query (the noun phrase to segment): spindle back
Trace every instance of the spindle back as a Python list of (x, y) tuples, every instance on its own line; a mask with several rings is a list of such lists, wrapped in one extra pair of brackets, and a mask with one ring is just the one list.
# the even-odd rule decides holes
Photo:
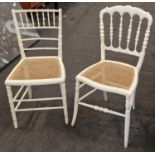
[[(29, 51), (48, 50), (54, 50), (58, 51), (58, 56), (61, 57), (62, 57), (62, 11), (60, 8), (59, 10), (53, 9), (37, 9), (17, 10), (13, 10), (15, 9), (12, 10), (13, 20), (14, 22), (18, 40), (20, 51), (22, 58), (26, 57), (25, 56), (25, 51)], [(57, 31), (57, 37), (29, 37), (23, 38), (22, 31), (28, 32), (32, 32), (32, 30), (44, 30)], [(34, 41), (38, 41), (36, 40), (51, 41), (57, 42), (56, 47), (38, 47), (34, 48), (26, 47), (25, 49), (24, 44), (25, 42)]]

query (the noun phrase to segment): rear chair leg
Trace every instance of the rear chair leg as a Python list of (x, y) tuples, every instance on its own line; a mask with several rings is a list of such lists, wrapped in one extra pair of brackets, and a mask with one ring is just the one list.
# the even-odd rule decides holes
[(6, 86), (7, 92), (8, 97), (10, 106), (11, 112), (13, 123), (15, 128), (18, 128), (18, 126), (16, 114), (14, 105), (13, 100), (13, 98), (11, 86)]
[(108, 101), (107, 92), (104, 91), (103, 93), (104, 99), (106, 102)]
[(68, 116), (67, 105), (66, 96), (66, 92), (65, 83), (62, 83), (60, 84), (62, 97), (63, 102), (64, 112), (65, 123), (68, 124)]
[(32, 99), (32, 90), (31, 86), (27, 86), (28, 88), (28, 95), (29, 99)]
[(78, 107), (79, 93), (79, 83), (76, 79), (75, 93), (75, 97), (74, 106), (74, 111), (71, 125), (74, 126), (77, 116), (78, 111)]
[(132, 105), (132, 109), (135, 110), (135, 93), (133, 96)]

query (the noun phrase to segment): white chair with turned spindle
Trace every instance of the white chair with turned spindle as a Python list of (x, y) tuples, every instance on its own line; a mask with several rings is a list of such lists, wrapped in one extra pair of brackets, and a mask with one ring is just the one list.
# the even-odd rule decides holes
[[(12, 10), (13, 18), (17, 35), (20, 50), (21, 58), (20, 62), (16, 66), (12, 71), (7, 78), (5, 82), (7, 90), (8, 97), (10, 105), (13, 122), (15, 128), (19, 127), (18, 126), (16, 113), (23, 112), (32, 111), (55, 110), (60, 109), (64, 111), (65, 124), (68, 124), (68, 117), (66, 97), (65, 78), (65, 70), (62, 59), (62, 10), (50, 9), (35, 9), (33, 10)], [(54, 84), (59, 84), (61, 92), (62, 97), (55, 97), (41, 98), (39, 95), (39, 98), (33, 98), (31, 86), (37, 86), (41, 87), (44, 85), (52, 85)], [(24, 108), (20, 105), (25, 103), (23, 102), (51, 101), (55, 101), (60, 100), (64, 103), (60, 106), (49, 106), (30, 108)], [(22, 32), (23, 30), (27, 32), (32, 32), (32, 30), (38, 30), (42, 31), (49, 30), (57, 34), (56, 36), (40, 37), (23, 37)], [(55, 42), (54, 45), (43, 47), (24, 47), (24, 42), (35, 41), (39, 40), (46, 42)], [(52, 51), (50, 52), (56, 51), (58, 56), (37, 56), (29, 57), (31, 56), (26, 57), (25, 51), (31, 51), (37, 53), (38, 50), (45, 51)], [(16, 94), (14, 95), (12, 87), (16, 86), (20, 87)], [(27, 93), (29, 98), (26, 98)], [(29, 19), (28, 17), (29, 14)], [(30, 17), (30, 22), (29, 20)]]
[[(76, 119), (78, 111), (78, 107), (79, 105), (99, 111), (111, 114), (125, 118), (124, 133), (124, 147), (127, 148), (128, 146), (129, 133), (130, 123), (130, 112), (132, 107), (135, 107), (134, 99), (139, 76), (139, 72), (141, 68), (144, 59), (145, 53), (146, 48), (149, 40), (150, 28), (152, 24), (153, 19), (149, 12), (147, 12), (139, 8), (134, 7), (130, 6), (116, 6), (112, 7), (107, 7), (100, 11), (100, 28), (101, 50), (101, 61), (87, 68), (77, 75), (76, 78), (75, 97), (74, 110), (72, 122), (72, 126), (74, 126)], [(111, 110), (111, 109), (100, 107), (96, 105), (93, 105), (83, 102), (83, 99), (87, 97), (91, 94), (97, 90), (100, 90), (104, 92), (104, 97), (107, 101), (107, 92), (119, 94), (125, 96), (126, 100), (125, 107), (125, 114)], [(139, 59), (136, 66), (129, 65), (129, 64), (117, 61), (108, 60), (105, 58), (105, 54), (106, 50), (122, 53), (128, 55), (136, 56)], [(118, 47), (114, 47), (113, 42), (114, 24), (113, 19), (115, 13), (118, 13), (120, 17), (119, 21), (120, 21), (119, 25), (118, 36)], [(124, 14), (128, 14), (130, 18), (129, 19), (129, 23), (126, 40), (127, 44), (125, 49), (121, 47), (121, 43), (123, 35), (123, 21), (125, 17)], [(138, 52), (137, 49), (139, 38), (141, 31), (141, 26), (144, 18), (147, 20), (147, 26), (145, 33), (143, 37), (143, 41), (141, 51)], [(110, 45), (106, 45), (105, 40), (106, 34), (105, 36), (106, 29), (105, 31), (105, 26), (106, 22), (104, 22), (104, 17), (107, 13), (110, 18), (109, 34), (110, 38)], [(139, 17), (137, 31), (136, 29), (136, 34), (134, 40), (131, 40), (131, 34), (133, 27), (133, 19), (135, 15)], [(84, 85), (88, 85), (94, 89), (84, 95), (79, 98), (79, 92)], [(134, 50), (130, 50), (129, 45), (131, 41), (135, 42)]]

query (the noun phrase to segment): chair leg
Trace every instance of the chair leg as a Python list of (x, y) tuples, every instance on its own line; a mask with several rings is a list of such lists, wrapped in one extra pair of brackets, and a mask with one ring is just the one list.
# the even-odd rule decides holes
[(104, 91), (103, 93), (104, 99), (106, 102), (108, 101), (107, 92)]
[(135, 93), (133, 96), (132, 105), (132, 109), (135, 110)]
[(68, 117), (67, 104), (66, 94), (66, 90), (65, 83), (62, 83), (60, 84), (62, 97), (63, 102), (64, 112), (65, 123), (68, 124)]
[(28, 95), (29, 99), (32, 99), (32, 90), (31, 86), (28, 86)]
[(77, 116), (78, 110), (78, 106), (79, 92), (79, 81), (76, 81), (75, 92), (75, 96), (74, 107), (74, 111), (71, 125), (74, 126)]
[(11, 86), (6, 86), (7, 92), (8, 97), (10, 106), (11, 112), (13, 123), (15, 128), (18, 128), (18, 126), (16, 114), (14, 105), (13, 100), (13, 98)]
[(130, 118), (131, 104), (131, 98), (127, 97), (126, 98), (126, 104), (125, 119), (124, 134), (124, 147), (127, 148), (128, 146), (129, 133), (130, 123)]

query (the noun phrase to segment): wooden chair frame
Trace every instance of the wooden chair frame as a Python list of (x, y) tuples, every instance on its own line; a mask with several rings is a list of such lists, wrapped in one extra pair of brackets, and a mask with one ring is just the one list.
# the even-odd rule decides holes
[[(135, 75), (134, 81), (133, 82), (129, 90), (126, 90), (121, 88), (113, 87), (106, 85), (100, 84), (82, 76), (83, 72), (96, 65), (96, 64), (93, 65), (87, 68), (76, 76), (75, 96), (74, 111), (73, 115), (72, 124), (70, 125), (74, 126), (76, 119), (78, 111), (78, 105), (80, 105), (99, 111), (119, 116), (125, 118), (124, 133), (124, 147), (127, 148), (128, 146), (129, 133), (130, 121), (130, 114), (131, 108), (132, 106), (134, 110), (135, 108), (135, 94), (138, 81), (139, 72), (141, 68), (144, 58), (145, 54), (145, 50), (147, 46), (150, 32), (150, 28), (152, 24), (152, 17), (149, 12), (145, 12), (145, 11), (139, 8), (128, 6), (116, 6), (112, 7), (105, 7), (107, 8), (101, 10), (99, 18), (100, 18), (100, 28), (101, 50), (101, 62), (103, 61), (107, 62), (111, 62), (128, 66), (134, 69)], [(97, 90), (100, 90), (104, 92), (104, 98), (106, 102), (107, 100), (107, 92), (115, 93), (118, 94), (122, 95), (126, 97), (125, 112), (125, 114), (120, 113), (112, 110), (94, 105), (92, 105), (82, 102), (83, 99), (87, 97), (91, 94)], [(110, 51), (120, 52), (131, 55), (137, 56), (139, 59), (136, 67), (125, 63), (108, 60), (105, 59), (105, 51), (107, 50), (112, 50)], [(127, 47), (126, 49), (122, 49), (121, 44), (122, 34), (123, 24), (122, 26), (123, 16), (126, 13), (128, 13), (130, 17), (130, 22), (128, 30), (127, 43)], [(119, 45), (117, 48), (113, 46), (113, 16), (115, 12), (119, 13), (120, 15), (119, 36)], [(140, 20), (139, 19), (139, 23), (136, 35), (135, 42), (135, 47), (133, 51), (130, 51), (129, 46), (130, 38), (131, 40), (132, 23), (134, 15), (138, 15)], [(110, 15), (110, 40), (111, 44), (110, 46), (106, 46), (105, 42), (104, 27), (103, 15), (107, 13)], [(141, 52), (137, 52), (137, 50), (136, 49), (140, 33), (141, 23), (144, 18), (146, 18), (148, 22), (147, 23), (147, 27), (143, 42), (142, 48)], [(87, 85), (94, 88), (94, 89), (90, 91), (81, 97), (79, 97), (79, 92), (83, 86), (84, 86)]]
[[(19, 63), (15, 67), (7, 78), (5, 82), (7, 90), (8, 97), (10, 105), (13, 122), (15, 128), (19, 127), (18, 126), (16, 113), (18, 112), (33, 111), (48, 110), (63, 109), (64, 113), (65, 123), (68, 124), (68, 120), (67, 103), (66, 98), (65, 77), (65, 69), (62, 60), (62, 11), (60, 8), (59, 10), (53, 9), (37, 9), (33, 10), (29, 9), (27, 10), (12, 10), (12, 13), (18, 40), (21, 55), (21, 59)], [(57, 58), (60, 64), (62, 73), (60, 78), (43, 79), (29, 80), (10, 80), (10, 78), (14, 72), (21, 63), (25, 60), (29, 59), (34, 60), (39, 58), (43, 59), (52, 58)], [(38, 98), (32, 98), (32, 91), (31, 86), (51, 85), (53, 84), (59, 84), (60, 86), (62, 96), (60, 97)], [(54, 30), (58, 30), (58, 36), (57, 38), (45, 37), (36, 37), (22, 38), (21, 31), (22, 30), (32, 30), (39, 29), (43, 30), (45, 29)], [(63, 106), (50, 107), (30, 108), (20, 108), (20, 105), (24, 102), (48, 101), (53, 101), (54, 100), (62, 100), (63, 104)], [(35, 47), (24, 48), (23, 42), (32, 41), (36, 41), (34, 40), (54, 41), (58, 41), (58, 47), (39, 47), (35, 48)], [(31, 50), (29, 51), (48, 50), (57, 50), (58, 52), (58, 56), (28, 57), (26, 57), (25, 52)], [(20, 88), (14, 96), (13, 97), (12, 87), (14, 86), (20, 86)], [(31, 22), (33, 23), (29, 23), (27, 13), (29, 13), (31, 17)], [(38, 15), (39, 13), (42, 14), (42, 26), (40, 20), (40, 19)], [(37, 25), (35, 22), (34, 18), (34, 14), (36, 15), (37, 19)], [(28, 94), (29, 99), (25, 99), (26, 94)], [(47, 22), (45, 22), (45, 13), (47, 17)], [(58, 21), (56, 26), (56, 17)], [(22, 96), (19, 98), (20, 94)], [(57, 17), (55, 16), (57, 13)], [(51, 17), (52, 15), (52, 19), (51, 21)], [(19, 21), (17, 20), (20, 19)]]

